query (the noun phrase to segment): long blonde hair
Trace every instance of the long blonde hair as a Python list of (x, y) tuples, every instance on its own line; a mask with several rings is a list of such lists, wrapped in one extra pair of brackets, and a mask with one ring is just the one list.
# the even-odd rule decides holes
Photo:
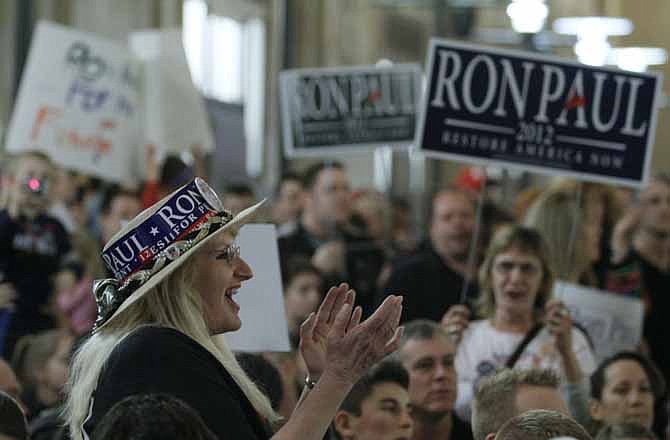
[(269, 400), (250, 379), (238, 364), (233, 353), (225, 344), (222, 338), (212, 338), (205, 322), (201, 300), (199, 295), (192, 286), (196, 267), (195, 258), (190, 258), (177, 269), (135, 303), (89, 338), (77, 351), (73, 359), (68, 386), (68, 394), (64, 414), (69, 425), (71, 434), (74, 439), (82, 439), (81, 428), (89, 411), (90, 398), (97, 384), (98, 378), (108, 357), (120, 342), (134, 331), (143, 326), (150, 325), (174, 328), (193, 339), (214, 355), (237, 383), (258, 413), (272, 423), (278, 422), (280, 418), (272, 408)]
[[(551, 261), (558, 279), (576, 282), (583, 277), (590, 278), (591, 261), (588, 252), (588, 243), (584, 236), (583, 224), (591, 219), (586, 218), (585, 200), (581, 200), (578, 196), (573, 193), (565, 191), (560, 188), (548, 190), (533, 203), (527, 212), (523, 222), (525, 226), (536, 229), (542, 236), (548, 246)], [(589, 284), (594, 284), (595, 280), (589, 279)]]

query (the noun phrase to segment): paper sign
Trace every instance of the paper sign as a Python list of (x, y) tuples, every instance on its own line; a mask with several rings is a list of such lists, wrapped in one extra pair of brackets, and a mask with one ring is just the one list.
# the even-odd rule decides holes
[(27, 150), (43, 150), (58, 164), (107, 179), (126, 182), (135, 180), (140, 171), (132, 166), (137, 163), (136, 146), (141, 143), (140, 124), (140, 66), (123, 46), (94, 35), (46, 22), (40, 22), (36, 28), (8, 131), (7, 149), (12, 152)]
[(580, 324), (586, 329), (593, 342), (596, 356), (599, 361), (622, 350), (635, 350), (640, 343), (642, 337), (644, 306), (641, 300), (617, 294), (563, 282), (556, 282), (554, 289), (554, 296), (563, 301), (568, 308), (574, 321)]
[(567, 175), (578, 179), (634, 186), (640, 186), (648, 177), (661, 90), (661, 75), (657, 73), (637, 73), (608, 68), (586, 66), (574, 61), (540, 54), (465, 44), (446, 40), (431, 39), (426, 66), (428, 81), (421, 105), (415, 145), (427, 155), (478, 164), (511, 167), (547, 174)]
[(193, 84), (182, 44), (182, 30), (170, 30), (148, 30), (132, 33), (129, 37), (129, 46), (135, 56), (142, 60), (144, 68), (143, 102), (144, 108), (143, 126), (146, 142), (153, 144), (161, 152), (178, 152), (189, 149), (192, 145), (200, 145), (203, 151), (212, 151), (214, 144), (212, 132), (202, 96)]
[(421, 88), (421, 71), (417, 64), (400, 64), (390, 67), (360, 67), (290, 70), (281, 72), (280, 77), (283, 135), (287, 155), (319, 155), (336, 152), (366, 151), (381, 146), (394, 146), (408, 149), (414, 139), (416, 114)]
[(249, 224), (242, 227), (236, 241), (241, 249), (241, 256), (253, 270), (254, 277), (244, 283), (234, 299), (240, 306), (241, 329), (235, 332), (225, 334), (225, 339), (230, 348), (237, 351), (281, 351), (286, 352), (290, 351), (290, 344), (288, 334), (288, 327), (285, 312), (275, 225), (267, 224)]

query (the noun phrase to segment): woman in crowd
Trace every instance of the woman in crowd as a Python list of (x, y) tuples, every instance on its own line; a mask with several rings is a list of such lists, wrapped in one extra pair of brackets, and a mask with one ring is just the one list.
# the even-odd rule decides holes
[(664, 393), (665, 389), (665, 382), (663, 377), (650, 360), (642, 354), (635, 352), (620, 352), (603, 361), (591, 377), (591, 391), (590, 414), (595, 423), (591, 432), (597, 432), (600, 427), (611, 424), (631, 422), (639, 424), (648, 429), (653, 429), (655, 417), (655, 405)]
[(479, 310), (480, 320), (469, 322), (470, 312), (464, 305), (451, 306), (441, 322), (458, 345), (455, 363), (459, 380), (456, 412), (465, 420), (469, 420), (469, 409), (475, 384), (483, 377), (494, 373), (502, 367), (543, 368), (555, 370), (569, 386), (564, 388), (568, 403), (575, 415), (586, 413), (585, 391), (582, 386), (584, 377), (588, 377), (596, 367), (594, 356), (585, 336), (573, 326), (569, 313), (560, 301), (550, 299), (554, 278), (546, 245), (537, 231), (526, 227), (514, 225), (501, 228), (494, 237), (479, 272), (480, 294)]
[(208, 426), (218, 437), (240, 440), (265, 439), (281, 440), (288, 439), (316, 440), (322, 438), (337, 408), (349, 390), (366, 369), (396, 348), (401, 334), (399, 324), (402, 298), (393, 296), (383, 303), (370, 318), (361, 322), (361, 308), (353, 309), (354, 293), (344, 284), (330, 289), (317, 313), (310, 316), (301, 327), (301, 351), (309, 373), (305, 395), (289, 420), (271, 438), (266, 427), (278, 419), (268, 400), (243, 371), (220, 335), (240, 328), (239, 306), (233, 298), (243, 283), (253, 276), (251, 269), (241, 257), (234, 240), (237, 229), (260, 207), (260, 203), (234, 216), (226, 211), (215, 192), (201, 179), (196, 178), (130, 221), (103, 249), (103, 258), (117, 278), (100, 281), (94, 288), (99, 312), (93, 334), (78, 351), (73, 361), (66, 415), (74, 439), (86, 438), (114, 404), (131, 395), (161, 392), (178, 397), (198, 412)]
[(64, 395), (64, 388), (68, 378), (70, 357), (74, 339), (70, 333), (60, 330), (49, 330), (33, 335), (24, 336), (20, 339), (16, 346), (12, 360), (13, 367), (24, 388), (22, 399), (26, 406), (31, 419), (36, 418), (43, 410), (59, 406), (62, 402)]
[(601, 240), (604, 209), (604, 204), (594, 191), (588, 191), (579, 196), (575, 191), (560, 187), (547, 190), (535, 200), (528, 210), (523, 221), (524, 225), (536, 229), (548, 245), (549, 258), (555, 271), (555, 275), (558, 280), (595, 287), (602, 284), (601, 277), (595, 272), (594, 266), (601, 258)]

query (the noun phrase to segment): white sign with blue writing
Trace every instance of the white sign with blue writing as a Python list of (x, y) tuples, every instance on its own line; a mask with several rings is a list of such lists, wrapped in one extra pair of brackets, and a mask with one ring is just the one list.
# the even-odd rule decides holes
[(646, 180), (649, 172), (661, 87), (661, 75), (654, 73), (633, 73), (610, 68), (586, 66), (574, 61), (539, 54), (479, 46), (432, 38), (429, 47), (426, 66), (428, 81), (421, 106), (415, 145), (427, 155), (472, 163), (514, 167), (541, 173), (569, 175), (578, 179), (637, 186)]
[(115, 181), (135, 180), (141, 171), (132, 166), (138, 164), (137, 147), (142, 141), (140, 122), (140, 67), (125, 47), (94, 35), (46, 22), (40, 22), (36, 28), (8, 131), (7, 146), (8, 151), (37, 150), (45, 151), (57, 164)]
[(564, 282), (557, 282), (554, 287), (554, 296), (563, 301), (570, 312), (573, 321), (580, 324), (588, 333), (593, 343), (597, 359), (601, 360), (622, 350), (636, 350), (641, 342), (642, 336), (644, 312), (644, 303), (639, 299)]

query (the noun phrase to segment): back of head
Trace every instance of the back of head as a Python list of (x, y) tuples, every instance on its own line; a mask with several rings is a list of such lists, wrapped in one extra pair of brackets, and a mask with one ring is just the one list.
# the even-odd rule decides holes
[(545, 387), (557, 390), (559, 385), (559, 377), (550, 370), (531, 369), (527, 370), (513, 369), (505, 369), (490, 377), (483, 379), (477, 386), (472, 403), (472, 427), (474, 440), (484, 440), (488, 434), (497, 432), (505, 422), (518, 415), (520, 411), (516, 404), (517, 392), (521, 386)]
[(151, 440), (155, 439), (174, 440), (190, 439), (197, 440), (216, 440), (214, 434), (209, 430), (200, 416), (189, 406), (175, 397), (166, 394), (133, 395), (114, 405), (97, 426), (92, 437), (97, 440)]
[(162, 163), (161, 172), (160, 183), (166, 192), (170, 192), (191, 180), (194, 176), (193, 169), (188, 165), (177, 155), (167, 155)]
[(5, 393), (0, 391), (0, 435), (2, 438), (6, 438), (18, 440), (29, 440), (27, 421), (19, 405), (12, 397)]
[(558, 437), (570, 437), (576, 440), (592, 440), (591, 436), (587, 433), (585, 429), (575, 421), (567, 416), (557, 411), (539, 410), (530, 410), (511, 419), (502, 426), (495, 438), (497, 440), (549, 440)]
[(641, 425), (636, 423), (621, 423), (605, 426), (599, 431), (594, 440), (657, 440), (656, 436), (652, 431)]
[(58, 348), (58, 344), (60, 340), (64, 335), (60, 330), (48, 330), (37, 334), (24, 336), (18, 342), (14, 350), (11, 362), (12, 366), (18, 377), (24, 386), (31, 386), (35, 384), (37, 372), (41, 370)]
[[(584, 220), (584, 209), (579, 197), (574, 193), (560, 189), (550, 189), (536, 199), (526, 213), (522, 223), (526, 226), (536, 229), (542, 236), (546, 242), (558, 277), (562, 279), (569, 279), (573, 273), (581, 273), (590, 262), (581, 245), (584, 241), (580, 239), (577, 228)], [(575, 242), (572, 247), (566, 244)]]

